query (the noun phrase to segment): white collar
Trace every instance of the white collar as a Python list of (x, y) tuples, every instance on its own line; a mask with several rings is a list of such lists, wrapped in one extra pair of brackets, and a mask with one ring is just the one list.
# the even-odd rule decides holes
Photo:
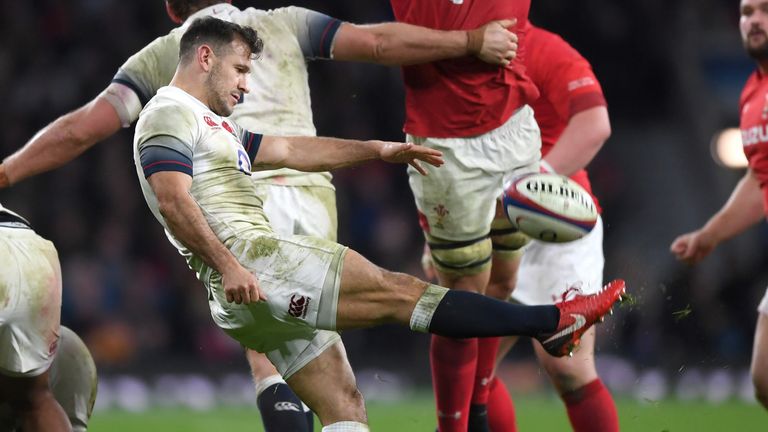
[(160, 88), (157, 93), (168, 93), (172, 96), (180, 97), (186, 100), (195, 105), (199, 108), (209, 112), (213, 111), (205, 104), (201, 101), (184, 90), (178, 87), (169, 85)]
[(224, 2), (206, 7), (194, 13), (187, 18), (181, 27), (184, 28), (188, 27), (195, 19), (207, 16), (211, 16), (218, 15), (226, 11), (240, 11), (240, 9), (236, 7), (229, 3)]

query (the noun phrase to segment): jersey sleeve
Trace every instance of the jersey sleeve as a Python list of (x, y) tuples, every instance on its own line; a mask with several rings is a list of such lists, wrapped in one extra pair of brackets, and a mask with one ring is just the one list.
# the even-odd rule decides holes
[(151, 107), (142, 114), (136, 128), (136, 144), (145, 178), (159, 171), (177, 171), (186, 173), (192, 176), (193, 170), (194, 148), (197, 141), (196, 136), (197, 126), (193, 114), (176, 106), (169, 105), (158, 107)]
[(318, 12), (299, 7), (287, 7), (273, 11), (276, 17), (281, 17), (296, 36), (305, 58), (310, 59), (332, 59), (333, 44), (342, 21)]
[(175, 138), (167, 135), (159, 135), (151, 138), (144, 142), (139, 152), (141, 165), (145, 178), (149, 178), (154, 173), (165, 171), (171, 171), (180, 172), (188, 175), (193, 176), (192, 154), (191, 150), (186, 144)]
[(536, 83), (540, 88), (542, 94), (546, 96), (555, 108), (561, 118), (568, 119), (580, 112), (596, 106), (603, 106), (607, 105), (601, 86), (594, 73), (590, 64), (574, 49), (564, 41), (558, 39), (564, 46), (557, 50), (557, 55), (553, 57), (546, 56), (546, 58), (554, 58), (558, 59), (547, 66), (548, 71), (544, 76), (543, 81)]
[(259, 150), (264, 135), (250, 131), (242, 127), (238, 123), (234, 123), (235, 133), (239, 138), (242, 145), (249, 157), (250, 161), (254, 161)]
[(135, 92), (143, 107), (152, 98), (159, 88), (168, 84), (173, 77), (178, 62), (179, 36), (176, 30), (165, 36), (156, 39), (140, 51), (129, 58), (119, 69), (112, 82), (127, 86)]

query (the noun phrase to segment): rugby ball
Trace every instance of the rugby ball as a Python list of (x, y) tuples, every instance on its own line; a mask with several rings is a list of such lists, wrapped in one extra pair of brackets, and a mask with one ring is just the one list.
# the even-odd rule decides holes
[(547, 173), (532, 173), (517, 177), (505, 185), (502, 199), (504, 211), (510, 222), (521, 231), (531, 237), (542, 241), (559, 243), (573, 241), (586, 235), (594, 228), (598, 217), (597, 208), (591, 195), (576, 182), (565, 176)]

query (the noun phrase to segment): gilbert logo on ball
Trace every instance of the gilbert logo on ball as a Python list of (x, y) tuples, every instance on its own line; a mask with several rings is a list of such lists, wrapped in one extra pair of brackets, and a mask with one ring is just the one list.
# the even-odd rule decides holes
[(533, 238), (544, 241), (561, 243), (576, 240), (589, 233), (595, 226), (598, 216), (596, 206), (590, 194), (577, 183), (567, 177), (548, 173), (533, 173), (523, 175), (514, 179), (504, 187), (503, 206), (506, 216), (519, 230)]

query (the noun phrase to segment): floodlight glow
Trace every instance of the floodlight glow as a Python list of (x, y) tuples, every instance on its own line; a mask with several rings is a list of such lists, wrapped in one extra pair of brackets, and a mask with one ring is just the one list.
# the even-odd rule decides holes
[(743, 150), (741, 131), (737, 128), (729, 128), (720, 131), (714, 135), (711, 144), (711, 154), (716, 163), (727, 168), (738, 169), (747, 167), (748, 163)]

